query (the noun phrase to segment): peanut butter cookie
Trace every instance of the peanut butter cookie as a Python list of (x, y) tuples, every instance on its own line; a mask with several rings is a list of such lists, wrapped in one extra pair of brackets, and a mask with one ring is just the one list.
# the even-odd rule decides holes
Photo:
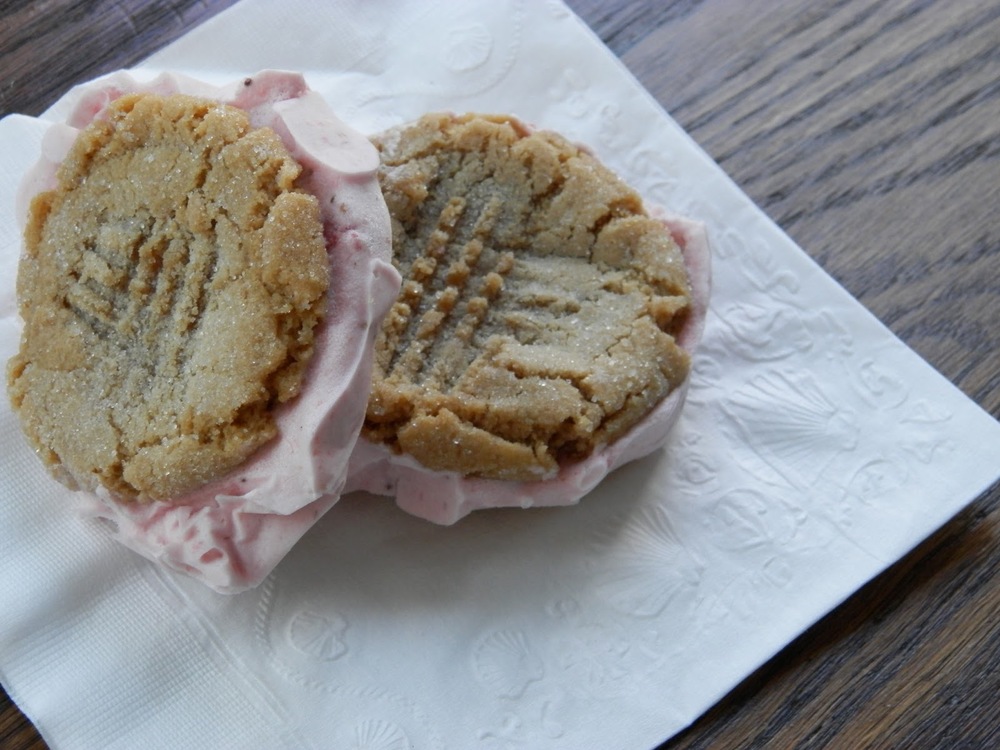
[(434, 114), (374, 138), (382, 159), (380, 182), (392, 218), (394, 261), (405, 282), (376, 343), (375, 371), (363, 436), (414, 458), (429, 469), (491, 479), (530, 480), (552, 475), (562, 463), (579, 460), (625, 433), (686, 378), (690, 359), (674, 339), (689, 311), (690, 287), (680, 249), (663, 223), (648, 216), (638, 195), (587, 151), (550, 132), (532, 130), (512, 117)]
[(252, 127), (244, 110), (209, 100), (182, 95), (131, 94), (112, 102), (106, 116), (82, 130), (58, 174), (58, 186), (35, 197), (31, 205), (16, 290), (24, 326), (20, 351), (8, 365), (8, 391), (28, 438), (54, 474), (70, 486), (92, 491), (102, 488), (122, 500), (169, 500), (228, 472), (276, 435), (272, 407), (297, 395), (313, 346), (313, 332), (324, 314), (329, 270), (317, 199), (295, 187), (302, 169), (272, 130)]

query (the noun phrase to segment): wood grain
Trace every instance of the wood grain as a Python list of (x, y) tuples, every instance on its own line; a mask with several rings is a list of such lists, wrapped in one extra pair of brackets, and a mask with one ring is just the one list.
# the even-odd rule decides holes
[[(1000, 91), (1000, 1), (860, 0), (569, 0), (572, 6), (691, 135), (791, 237), (902, 339), (991, 414), (1000, 417)], [(956, 518), (797, 639), (664, 748), (1000, 748), (1000, 723), (995, 710), (1000, 681), (1000, 488), (996, 485)], [(0, 111), (38, 114), (73, 83), (135, 62), (231, 2), (48, 1), (0, 3)], [(0, 747), (29, 750), (46, 747), (5, 696), (0, 711)]]
[(0, 48), (3, 58), (0, 81), (0, 116), (15, 112), (37, 116), (62, 95), (69, 86), (117, 69), (131, 66), (221, 10), (233, 4), (233, 0), (169, 0), (152, 3), (139, 0), (4, 0), (0, 2)]

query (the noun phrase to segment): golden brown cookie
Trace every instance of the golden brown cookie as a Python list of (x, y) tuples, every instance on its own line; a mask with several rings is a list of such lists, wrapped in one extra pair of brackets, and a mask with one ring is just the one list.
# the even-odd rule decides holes
[(24, 325), (20, 350), (8, 366), (9, 394), (25, 431), (46, 464), (67, 484), (91, 491), (103, 487), (122, 499), (171, 499), (226, 473), (276, 435), (271, 407), (296, 395), (313, 346), (313, 332), (324, 312), (329, 272), (317, 200), (295, 188), (301, 168), (272, 130), (251, 127), (246, 112), (231, 106), (182, 95), (134, 94), (115, 100), (105, 117), (82, 130), (58, 173), (58, 186), (32, 200), (16, 289)]
[(552, 473), (562, 462), (580, 459), (623, 434), (686, 378), (690, 360), (673, 339), (686, 317), (691, 294), (681, 252), (664, 225), (647, 214), (638, 195), (589, 153), (551, 132), (533, 131), (512, 117), (434, 114), (375, 138), (382, 160), (380, 183), (393, 220), (394, 261), (404, 278), (403, 289), (377, 340), (375, 372), (363, 436), (412, 456), (429, 469), (497, 479), (530, 480)]

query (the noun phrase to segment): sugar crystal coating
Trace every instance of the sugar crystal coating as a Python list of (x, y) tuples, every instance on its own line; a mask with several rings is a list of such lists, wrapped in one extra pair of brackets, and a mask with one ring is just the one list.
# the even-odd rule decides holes
[(431, 115), (375, 138), (383, 159), (379, 178), (393, 221), (394, 260), (404, 279), (402, 293), (386, 319), (377, 344), (373, 384), (363, 436), (411, 456), (430, 469), (494, 479), (529, 480), (553, 474), (563, 462), (579, 460), (622, 435), (686, 379), (690, 359), (673, 338), (689, 314), (690, 289), (681, 251), (663, 223), (648, 216), (638, 195), (592, 155), (552, 132), (533, 131), (511, 117)]
[(58, 172), (58, 187), (32, 200), (18, 278), (19, 311), (25, 323), (20, 350), (8, 365), (9, 394), (28, 437), (55, 475), (71, 486), (93, 491), (100, 486), (124, 500), (171, 499), (228, 472), (276, 435), (272, 407), (297, 395), (313, 345), (313, 332), (323, 316), (329, 272), (317, 199), (295, 188), (301, 169), (272, 130), (251, 127), (245, 112), (234, 107), (186, 95), (131, 94), (114, 101), (105, 116), (82, 131)]

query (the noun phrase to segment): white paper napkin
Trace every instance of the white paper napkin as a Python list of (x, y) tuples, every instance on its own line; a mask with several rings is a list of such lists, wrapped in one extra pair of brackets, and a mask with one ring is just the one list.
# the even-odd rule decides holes
[[(258, 590), (227, 598), (158, 568), (108, 540), (100, 527), (67, 514), (65, 492), (48, 477), (25, 444), (4, 398), (0, 413), (0, 672), (4, 686), (53, 748), (483, 748), (649, 748), (681, 729), (791, 639), (956, 513), (1000, 474), (1000, 426), (897, 340), (773, 225), (691, 141), (584, 26), (560, 2), (244, 1), (151, 58), (144, 68), (180, 71), (218, 83), (268, 67), (300, 69), (348, 122), (367, 132), (437, 109), (511, 112), (585, 142), (653, 200), (707, 221), (715, 243), (713, 300), (688, 406), (667, 450), (619, 471), (574, 509), (482, 512), (446, 529), (404, 515), (389, 500), (357, 495), (342, 499)], [(42, 124), (15, 115), (0, 124), (0, 360), (16, 348), (12, 290), (19, 241), (13, 216), (13, 186), (37, 154)]]

